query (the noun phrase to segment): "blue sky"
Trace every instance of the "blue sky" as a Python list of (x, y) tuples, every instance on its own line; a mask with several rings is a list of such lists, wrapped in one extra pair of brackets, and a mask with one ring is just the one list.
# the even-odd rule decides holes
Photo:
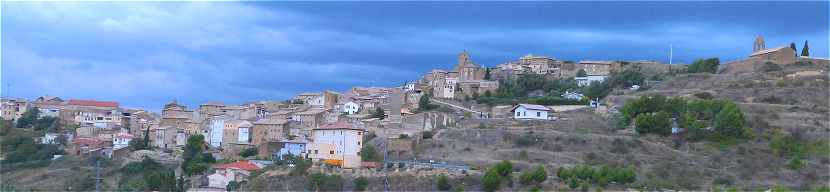
[(799, 51), (807, 39), (813, 56), (828, 58), (828, 2), (419, 2), (202, 2), (192, 3), (170, 2), (2, 2), (2, 27), (0, 31), (1, 74), (3, 96), (34, 98), (42, 95), (118, 101), (124, 106), (141, 107), (156, 111), (173, 98), (192, 107), (213, 100), (235, 103), (256, 100), (282, 100), (302, 91), (343, 90), (353, 86), (394, 86), (419, 77), (433, 68), (451, 68), (457, 53), (465, 49), (471, 53), (473, 60), (486, 66), (495, 66), (526, 54), (545, 55), (565, 60), (654, 60), (668, 62), (668, 46), (674, 45), (674, 62), (687, 63), (697, 58), (718, 57), (723, 61), (739, 59), (749, 54), (755, 36), (764, 35), (768, 48), (796, 43)]

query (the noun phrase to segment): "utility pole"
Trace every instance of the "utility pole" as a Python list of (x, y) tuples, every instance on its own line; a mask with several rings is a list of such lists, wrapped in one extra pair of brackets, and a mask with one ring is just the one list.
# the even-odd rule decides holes
[(100, 183), (102, 179), (100, 176), (100, 160), (97, 160), (96, 163), (96, 177), (94, 178), (96, 182), (95, 185), (95, 190), (96, 192), (100, 192)]

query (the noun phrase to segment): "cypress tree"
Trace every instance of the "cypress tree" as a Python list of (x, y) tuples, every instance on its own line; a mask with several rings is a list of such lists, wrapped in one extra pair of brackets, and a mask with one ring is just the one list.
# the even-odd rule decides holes
[(143, 144), (142, 149), (148, 149), (150, 148), (149, 133), (150, 135), (149, 131), (149, 127), (147, 128), (146, 128), (144, 133)]
[(797, 51), (796, 46), (793, 41), (792, 43), (791, 41), (790, 47), (795, 53), (796, 58), (798, 55)]
[(803, 45), (801, 56), (808, 57), (809, 55), (809, 50), (808, 43), (805, 39), (804, 47)]

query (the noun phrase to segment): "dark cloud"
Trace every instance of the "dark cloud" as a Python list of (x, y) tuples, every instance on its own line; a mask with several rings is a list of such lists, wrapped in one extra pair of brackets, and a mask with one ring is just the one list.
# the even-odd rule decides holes
[(285, 99), (298, 92), (328, 89), (342, 90), (352, 86), (392, 86), (416, 78), (433, 68), (450, 68), (460, 50), (468, 50), (477, 62), (491, 67), (526, 54), (547, 55), (566, 60), (597, 59), (620, 60), (656, 60), (668, 63), (668, 45), (673, 44), (675, 62), (687, 62), (704, 57), (719, 57), (725, 61), (745, 57), (756, 35), (765, 35), (768, 48), (797, 42), (799, 50), (804, 40), (810, 40), (813, 55), (827, 58), (828, 26), (828, 2), (263, 2), (159, 3), (66, 2), (50, 3), (28, 2), (3, 2), (4, 14), (2, 18), (2, 77), (5, 95), (32, 98), (46, 94), (75, 98), (88, 98), (120, 101), (128, 106), (140, 106), (156, 110), (165, 102), (173, 98), (192, 106), (211, 100), (221, 100), (230, 103), (267, 99)]

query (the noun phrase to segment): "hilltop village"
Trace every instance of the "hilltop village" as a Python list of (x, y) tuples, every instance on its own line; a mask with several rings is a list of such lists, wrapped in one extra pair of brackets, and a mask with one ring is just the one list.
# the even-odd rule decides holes
[[(3, 188), (58, 190), (93, 190), (95, 186), (110, 190), (208, 191), (243, 190), (483, 190), (487, 191), (600, 189), (617, 190), (639, 189), (654, 190), (670, 189), (701, 190), (701, 186), (758, 190), (784, 186), (800, 189), (813, 189), (805, 177), (826, 186), (828, 173), (802, 170), (827, 170), (829, 161), (817, 154), (823, 154), (821, 133), (827, 132), (827, 59), (798, 55), (793, 47), (766, 48), (762, 37), (758, 37), (748, 58), (722, 63), (716, 58), (702, 59), (690, 64), (666, 64), (654, 61), (636, 61), (562, 60), (547, 56), (527, 55), (489, 67), (475, 62), (472, 55), (465, 51), (458, 54), (457, 62), (428, 72), (421, 77), (393, 87), (356, 87), (346, 90), (323, 90), (301, 93), (287, 100), (267, 100), (236, 104), (209, 102), (196, 106), (185, 106), (173, 100), (163, 106), (160, 114), (144, 109), (123, 108), (118, 101), (79, 99), (44, 96), (33, 99), (2, 98), (3, 167), (26, 166), (57, 170), (33, 176), (16, 172), (22, 179), (12, 184), (5, 174)], [(706, 176), (694, 169), (702, 161), (732, 162), (743, 161), (729, 166), (745, 166), (750, 155), (728, 157), (721, 155), (741, 150), (747, 154), (769, 154), (758, 158), (793, 166), (789, 176), (765, 175), (761, 178), (731, 172), (722, 177)], [(789, 141), (794, 137), (818, 148), (789, 153), (770, 152), (767, 143)], [(56, 184), (38, 183), (36, 177), (51, 178), (69, 177), (77, 172), (84, 176), (67, 178)], [(794, 118), (796, 112), (809, 115), (793, 124), (766, 116), (781, 113), (780, 119)], [(706, 166), (716, 173), (732, 171), (726, 168)], [(722, 144), (720, 152), (705, 146)], [(771, 174), (778, 170), (759, 170), (759, 174)], [(677, 179), (697, 176), (711, 180)], [(65, 168), (61, 164), (74, 164), (82, 168)], [(806, 93), (819, 95), (798, 96), (793, 94)], [(667, 174), (659, 170), (679, 170)]]

